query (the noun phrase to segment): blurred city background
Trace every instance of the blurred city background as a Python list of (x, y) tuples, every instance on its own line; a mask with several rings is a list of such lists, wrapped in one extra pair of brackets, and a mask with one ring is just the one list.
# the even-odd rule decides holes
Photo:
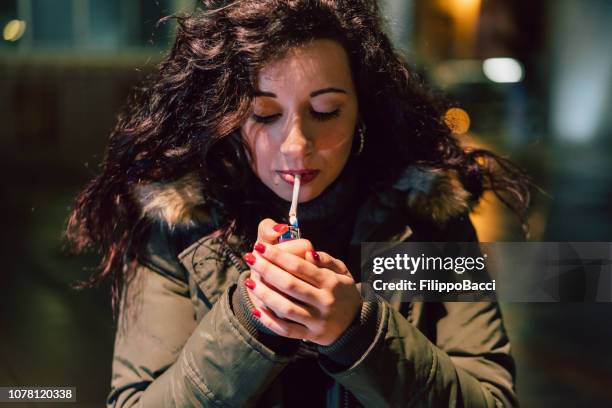
[[(63, 250), (60, 239), (73, 198), (97, 170), (108, 136), (131, 87), (153, 70), (173, 39), (173, 22), (157, 25), (158, 19), (171, 13), (193, 11), (194, 0), (1, 0), (0, 5), (0, 152), (3, 180), (0, 186), (3, 218), (2, 239), (3, 266), (0, 278), (0, 386), (77, 386), (78, 406), (102, 406), (109, 389), (114, 329), (106, 287), (83, 291), (72, 290), (69, 285), (88, 276), (98, 259), (93, 255), (75, 258)], [(381, 3), (387, 17), (389, 33), (415, 69), (458, 107), (447, 114), (456, 132), (466, 145), (486, 146), (522, 165), (532, 176), (544, 192), (534, 191), (530, 220), (532, 241), (612, 241), (612, 114), (612, 2), (607, 0), (386, 0)], [(612, 406), (612, 304), (539, 303), (502, 305), (518, 366), (518, 392), (523, 407)], [(520, 227), (498, 201), (488, 195), (473, 216), (481, 241), (521, 241)]]

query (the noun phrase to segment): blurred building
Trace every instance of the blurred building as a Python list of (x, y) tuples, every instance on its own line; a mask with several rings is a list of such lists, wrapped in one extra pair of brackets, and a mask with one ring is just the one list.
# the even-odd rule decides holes
[[(105, 288), (83, 292), (72, 291), (68, 284), (87, 276), (96, 259), (67, 256), (59, 240), (72, 200), (99, 165), (111, 129), (131, 87), (151, 72), (173, 39), (174, 22), (157, 23), (171, 13), (193, 10), (196, 0), (3, 0), (0, 4), (0, 162), (7, 176), (0, 186), (2, 209), (7, 216), (0, 232), (6, 257), (0, 287), (5, 295), (0, 297), (0, 385), (76, 385), (81, 406), (100, 406), (108, 390), (114, 329)], [(535, 189), (530, 219), (533, 240), (564, 241), (612, 241), (612, 145), (611, 141), (612, 75), (612, 2), (605, 0), (381, 0), (391, 38), (417, 72), (449, 100), (447, 119), (466, 146), (486, 146), (519, 163), (530, 172), (544, 193)], [(607, 351), (612, 337), (610, 304), (507, 304), (504, 310), (517, 361), (519, 394), (524, 406), (611, 406), (612, 354)], [(522, 240), (517, 222), (489, 195), (473, 216), (481, 241)]]

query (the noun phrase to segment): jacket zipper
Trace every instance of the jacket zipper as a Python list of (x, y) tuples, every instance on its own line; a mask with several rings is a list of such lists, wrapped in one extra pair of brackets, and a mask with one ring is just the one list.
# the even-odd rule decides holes
[(345, 408), (349, 408), (350, 406), (350, 397), (348, 389), (343, 386), (342, 388), (343, 388), (342, 398), (343, 400), (341, 405)]
[(237, 268), (237, 270), (241, 273), (249, 269), (246, 263), (239, 261), (235, 253), (230, 249), (226, 247), (224, 252), (228, 257), (233, 265)]

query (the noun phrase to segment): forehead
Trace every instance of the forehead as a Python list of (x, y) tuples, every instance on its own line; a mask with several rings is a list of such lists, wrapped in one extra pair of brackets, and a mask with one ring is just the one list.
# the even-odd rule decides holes
[(353, 87), (350, 65), (346, 52), (340, 43), (332, 40), (322, 39), (310, 42), (299, 47), (291, 49), (281, 57), (271, 61), (260, 70), (257, 79), (257, 86), (259, 90), (280, 93), (285, 89), (295, 92), (301, 89), (308, 92), (321, 88), (332, 86), (342, 86), (349, 92)]

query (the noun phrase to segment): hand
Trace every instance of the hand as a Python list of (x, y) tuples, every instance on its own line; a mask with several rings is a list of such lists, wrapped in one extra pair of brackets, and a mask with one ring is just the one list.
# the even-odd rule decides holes
[(253, 253), (244, 257), (261, 279), (248, 289), (252, 299), (257, 299), (257, 303), (265, 306), (260, 312), (261, 323), (279, 335), (292, 338), (308, 340), (315, 343), (326, 346), (337, 340), (353, 321), (361, 309), (362, 299), (352, 276), (343, 262), (323, 252), (316, 253), (312, 250), (307, 251), (304, 258), (280, 249), (278, 245), (272, 245), (258, 242)]
[[(274, 245), (278, 248), (293, 254), (301, 258), (305, 257), (307, 252), (314, 249), (310, 241), (303, 239), (291, 240), (278, 243), (278, 238), (288, 230), (288, 224), (277, 223), (269, 217), (261, 221), (258, 226), (258, 231), (257, 242), (269, 245)], [(267, 306), (249, 292), (249, 297), (255, 308), (261, 311), (266, 309)], [(250, 279), (256, 284), (263, 285), (259, 274), (256, 270), (251, 270)]]

